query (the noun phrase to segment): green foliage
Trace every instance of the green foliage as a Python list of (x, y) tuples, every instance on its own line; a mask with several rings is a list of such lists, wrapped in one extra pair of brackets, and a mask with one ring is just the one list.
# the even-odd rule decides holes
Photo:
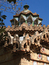
[(5, 32), (5, 28), (1, 27), (0, 32), (0, 42), (4, 40), (3, 39), (4, 35), (3, 37), (3, 32)]
[(0, 16), (4, 19), (6, 19), (6, 15), (4, 15)]
[(6, 37), (2, 34), (5, 32), (5, 28), (2, 27), (6, 24), (3, 23), (4, 19), (6, 19), (6, 15), (1, 15), (1, 11), (0, 14), (0, 44), (2, 40), (3, 42), (3, 37)]
[(4, 26), (5, 24), (3, 22), (4, 19), (6, 19), (6, 15), (1, 15), (1, 11), (0, 13), (0, 26)]

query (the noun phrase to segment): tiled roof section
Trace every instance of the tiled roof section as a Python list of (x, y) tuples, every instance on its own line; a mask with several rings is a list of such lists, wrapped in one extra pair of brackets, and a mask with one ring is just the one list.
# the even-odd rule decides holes
[(44, 20), (43, 19), (39, 17), (38, 19), (40, 20)]
[(9, 20), (12, 21), (14, 21), (14, 19)]
[(33, 12), (33, 15), (37, 15), (36, 11), (34, 14)]
[(43, 31), (44, 31), (45, 28), (47, 28), (48, 30), (49, 26), (46, 27), (45, 25), (41, 26), (42, 25), (37, 26), (37, 25), (32, 26), (32, 23), (29, 27), (28, 24), (24, 23), (20, 26), (13, 27), (15, 26), (13, 24), (12, 27), (8, 26), (5, 30), (6, 31), (22, 31), (24, 28), (27, 32), (29, 30), (30, 31), (40, 31), (38, 32)]
[(12, 19), (9, 21), (14, 21), (14, 20), (18, 22), (16, 19)]
[(13, 15), (15, 16), (13, 17), (17, 16), (16, 17), (22, 14), (27, 15), (28, 14), (32, 14), (34, 16), (38, 16), (40, 15), (35, 12), (36, 13), (32, 13), (30, 10), (26, 12), (24, 11), (20, 12), (20, 14)]
[[(49, 35), (49, 33), (48, 31), (47, 28), (44, 29), (43, 32), (40, 33), (37, 30), (33, 36), (31, 36), (30, 38), (28, 37), (28, 34), (25, 36), (25, 39), (21, 42), (21, 46), (24, 46), (25, 43), (27, 43), (26, 40), (29, 39), (29, 43), (39, 47), (42, 47), (42, 45), (43, 43), (41, 45), (40, 42), (43, 42), (43, 39), (45, 44), (45, 40), (47, 42), (47, 44), (49, 44), (49, 40), (47, 38), (49, 38), (49, 37), (46, 36)], [(24, 26), (26, 26), (24, 22)], [(25, 49), (22, 47), (21, 49)], [(18, 39), (19, 42), (21, 41)], [(44, 38), (44, 35), (45, 35), (45, 38)], [(41, 28), (41, 26), (39, 26)], [(36, 39), (36, 41), (34, 41)], [(30, 26), (31, 27), (32, 25)], [(49, 27), (49, 24), (48, 27)], [(23, 24), (22, 25), (23, 26)], [(37, 26), (35, 25), (37, 27)], [(13, 45), (13, 43), (12, 44)], [(24, 43), (22, 44), (22, 43)], [(31, 48), (29, 47), (29, 48)], [(18, 35), (17, 35), (18, 36)], [(11, 36), (10, 36), (11, 37)], [(12, 38), (11, 38), (12, 39)], [(25, 43), (24, 42), (25, 42)], [(31, 42), (31, 43), (30, 42)], [(39, 43), (38, 42), (39, 42)], [(37, 48), (37, 47), (36, 48)]]
[(39, 17), (35, 20), (43, 20), (43, 19)]
[(38, 24), (41, 25), (42, 25), (42, 23)]
[(16, 13), (17, 14), (13, 16), (16, 17), (14, 16), (18, 17), (20, 15)]

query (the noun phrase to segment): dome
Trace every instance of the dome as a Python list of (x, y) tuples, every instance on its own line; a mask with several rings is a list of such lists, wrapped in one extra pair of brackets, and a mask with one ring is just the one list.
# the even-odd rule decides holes
[(24, 4), (24, 9), (28, 9), (29, 7), (30, 6), (26, 4), (25, 6)]

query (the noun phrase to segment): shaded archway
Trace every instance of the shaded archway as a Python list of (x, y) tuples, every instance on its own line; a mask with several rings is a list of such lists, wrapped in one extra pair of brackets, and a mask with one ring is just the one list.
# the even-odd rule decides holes
[(33, 23), (31, 22), (33, 21), (31, 16), (29, 16), (27, 20), (28, 26)]

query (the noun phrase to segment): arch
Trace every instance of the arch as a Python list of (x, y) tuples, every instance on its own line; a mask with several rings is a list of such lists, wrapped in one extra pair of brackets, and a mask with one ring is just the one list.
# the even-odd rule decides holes
[(40, 38), (39, 37), (38, 35), (38, 42)]
[(21, 14), (19, 21), (20, 26), (23, 22), (25, 22), (25, 20), (23, 16)]
[(34, 49), (33, 48), (33, 44), (30, 45), (30, 50)]
[(47, 39), (49, 37), (48, 34), (49, 33), (46, 33)]
[(27, 20), (28, 25), (32, 24), (32, 20), (33, 22), (31, 15), (30, 15)]
[(26, 42), (24, 45), (24, 48), (27, 48)]
[(20, 48), (20, 43), (18, 42), (14, 43), (13, 44), (13, 48), (18, 49)]
[(9, 44), (9, 39), (7, 39), (7, 44)]
[(16, 48), (19, 48), (17, 42), (16, 44)]
[(37, 41), (35, 37), (34, 41), (36, 44)]
[(18, 25), (18, 22), (15, 18), (14, 21), (14, 25)]
[(34, 25), (37, 25), (38, 24), (38, 20), (37, 18), (34, 22)]
[(44, 33), (43, 38), (45, 38), (45, 34)]

